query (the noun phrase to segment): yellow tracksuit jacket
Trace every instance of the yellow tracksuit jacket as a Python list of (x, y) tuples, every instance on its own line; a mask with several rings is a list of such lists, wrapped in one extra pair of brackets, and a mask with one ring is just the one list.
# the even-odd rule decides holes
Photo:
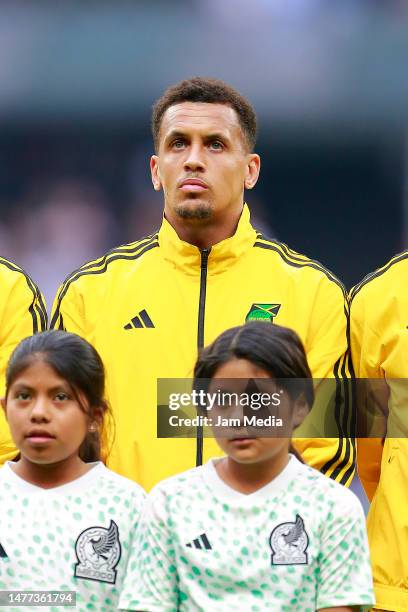
[[(372, 501), (368, 516), (368, 532), (372, 559), (375, 591), (378, 608), (397, 612), (408, 611), (408, 424), (408, 302), (408, 251), (396, 256), (383, 267), (368, 276), (351, 291), (351, 344), (353, 364), (357, 378), (378, 379), (374, 394), (379, 414), (384, 414), (387, 431), (386, 439), (376, 438), (360, 439), (358, 443), (358, 462), (360, 477), (368, 495)], [(360, 405), (358, 410), (364, 410), (366, 406)]]
[[(0, 397), (4, 397), (5, 385), (5, 371), (9, 356), (20, 340), (37, 332), (45, 330), (47, 326), (47, 316), (44, 301), (36, 285), (19, 267), (0, 256)], [(2, 410), (0, 408), (0, 464), (16, 455), (16, 451)]]
[[(68, 277), (59, 290), (54, 304), (51, 326), (78, 333), (90, 341), (100, 353), (107, 370), (107, 395), (113, 410), (115, 425), (115, 438), (108, 460), (109, 468), (137, 481), (148, 489), (163, 478), (193, 467), (196, 463), (221, 452), (212, 439), (197, 440), (189, 439), (158, 439), (156, 435), (156, 391), (158, 378), (184, 378), (192, 376), (198, 348), (209, 343), (225, 329), (244, 323), (248, 314), (260, 304), (270, 306), (270, 321), (295, 328), (304, 342), (314, 377), (336, 376), (340, 382), (347, 373), (345, 354), (347, 347), (347, 306), (341, 284), (320, 264), (294, 252), (281, 243), (265, 239), (250, 225), (249, 209), (245, 205), (236, 232), (233, 236), (203, 251), (179, 239), (175, 231), (165, 219), (159, 232), (137, 242), (122, 246), (81, 268)], [(305, 459), (345, 484), (351, 479), (354, 463), (354, 450), (349, 438), (299, 440), (297, 447), (304, 452)], [(341, 431), (344, 409), (339, 407), (338, 422)]]

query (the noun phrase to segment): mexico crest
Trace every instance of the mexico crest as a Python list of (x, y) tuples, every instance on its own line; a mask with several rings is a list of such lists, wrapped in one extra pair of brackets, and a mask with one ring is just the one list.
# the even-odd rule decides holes
[(304, 527), (303, 519), (298, 515), (296, 515), (296, 521), (283, 523), (279, 525), (271, 532), (270, 539), (270, 546), (272, 551), (271, 560), (271, 565), (283, 565), (308, 564), (308, 556), (306, 552), (309, 543), (309, 539)]
[(78, 537), (75, 546), (76, 555), (78, 560), (75, 566), (75, 577), (80, 578), (115, 584), (117, 571), (115, 569), (119, 562), (121, 555), (121, 548), (118, 527), (112, 519), (108, 529), (98, 526), (88, 528), (81, 533)]

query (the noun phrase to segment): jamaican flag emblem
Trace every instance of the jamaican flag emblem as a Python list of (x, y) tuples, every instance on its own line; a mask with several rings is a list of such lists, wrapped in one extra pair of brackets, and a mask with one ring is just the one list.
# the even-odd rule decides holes
[(246, 316), (245, 321), (260, 320), (271, 322), (273, 322), (274, 317), (276, 317), (280, 309), (281, 304), (260, 303), (256, 303), (251, 306), (249, 311)]

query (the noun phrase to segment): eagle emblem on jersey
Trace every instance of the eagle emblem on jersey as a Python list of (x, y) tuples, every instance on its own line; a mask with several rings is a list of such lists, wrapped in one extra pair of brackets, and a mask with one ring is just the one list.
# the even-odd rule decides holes
[(281, 307), (281, 304), (261, 303), (256, 303), (251, 306), (249, 311), (246, 316), (245, 321), (258, 320), (269, 322), (273, 322), (273, 320), (277, 315)]
[(283, 565), (308, 564), (308, 556), (306, 552), (309, 543), (309, 539), (304, 527), (304, 521), (297, 513), (295, 522), (290, 522), (282, 523), (273, 529), (270, 536), (270, 546), (272, 551), (271, 560), (271, 565)]
[(121, 556), (121, 547), (119, 539), (119, 532), (118, 527), (112, 519), (108, 528), (97, 526), (90, 527), (80, 533), (77, 539), (75, 546), (76, 555), (78, 561), (75, 566), (75, 577), (80, 578), (115, 584), (117, 572), (115, 568), (118, 564)]

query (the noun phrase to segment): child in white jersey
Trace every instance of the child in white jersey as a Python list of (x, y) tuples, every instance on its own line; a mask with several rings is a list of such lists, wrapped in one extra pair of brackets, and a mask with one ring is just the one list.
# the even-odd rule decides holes
[(130, 541), (138, 525), (145, 493), (139, 486), (107, 469), (99, 459), (100, 439), (108, 408), (104, 395), (104, 368), (98, 353), (88, 342), (76, 335), (60, 331), (51, 331), (38, 334), (22, 341), (11, 356), (6, 373), (6, 395), (2, 402), (14, 441), (21, 454), (16, 462), (7, 462), (0, 470), (0, 591), (9, 591), (0, 602), (10, 610), (27, 610), (23, 603), (39, 610), (61, 610), (61, 603), (76, 605), (75, 610), (105, 612), (116, 610), (127, 561)]
[[(229, 429), (214, 428), (214, 435), (228, 457), (211, 460), (206, 464), (159, 483), (148, 496), (138, 536), (131, 553), (119, 609), (153, 612), (188, 611), (280, 612), (349, 611), (373, 604), (373, 590), (364, 516), (360, 503), (352, 492), (304, 464), (290, 452), (290, 438), (263, 433), (259, 438), (255, 429), (246, 427), (241, 405), (227, 408), (219, 407), (211, 414), (214, 422), (223, 410), (224, 416), (235, 414)], [(195, 369), (195, 388), (199, 389), (201, 381), (210, 379), (207, 388), (215, 392), (257, 391), (273, 387), (279, 394), (279, 414), (286, 422), (287, 437), (303, 420), (313, 404), (313, 383), (303, 347), (297, 335), (292, 330), (262, 322), (254, 322), (225, 332), (199, 356)]]

